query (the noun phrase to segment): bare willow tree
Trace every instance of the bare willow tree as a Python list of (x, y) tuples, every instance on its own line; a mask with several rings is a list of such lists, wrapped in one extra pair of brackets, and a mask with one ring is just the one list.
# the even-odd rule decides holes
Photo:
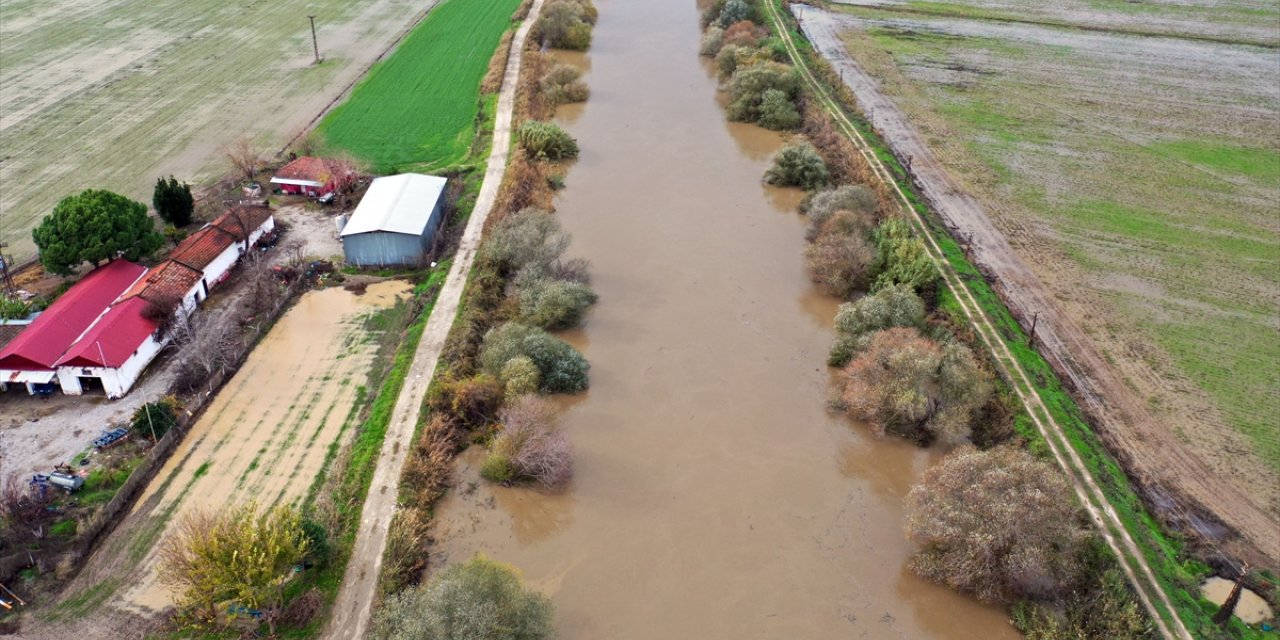
[(304, 529), (302, 516), (294, 507), (283, 505), (261, 511), (256, 503), (252, 502), (218, 512), (198, 510), (183, 515), (159, 548), (159, 580), (173, 591), (177, 604), (207, 622), (215, 619), (219, 603), (230, 601), (247, 608), (261, 611), (272, 636), (285, 604), (285, 588), (296, 566), (304, 560), (309, 552), (311, 543)]
[(177, 317), (170, 330), (174, 343), (179, 349), (176, 361), (177, 373), (174, 384), (184, 390), (195, 390), (211, 378), (233, 364), (237, 353), (238, 333), (235, 318), (240, 315), (231, 310), (221, 313), (203, 313)]
[(907, 534), (923, 547), (911, 561), (911, 568), (921, 575), (989, 602), (1012, 603), (1024, 598), (1052, 600), (1063, 596), (1078, 575), (1081, 546), (1087, 537), (1073, 492), (1061, 472), (1019, 448), (1006, 446), (982, 452), (965, 446), (928, 471), (907, 497)]
[(246, 294), (251, 308), (257, 313), (270, 307), (280, 295), (281, 283), (274, 272), (269, 258), (263, 251), (251, 251), (242, 258), (242, 272), (241, 277), (246, 283), (247, 287)]
[(234, 141), (225, 148), (224, 155), (235, 170), (239, 172), (246, 181), (253, 181), (263, 160), (262, 156), (255, 147), (249, 138), (242, 136)]

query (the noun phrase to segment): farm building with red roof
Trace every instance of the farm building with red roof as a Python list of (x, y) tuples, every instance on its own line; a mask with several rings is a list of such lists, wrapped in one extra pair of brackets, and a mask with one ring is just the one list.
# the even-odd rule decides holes
[(170, 255), (170, 259), (202, 272), (200, 300), (207, 296), (210, 290), (226, 278), (241, 256), (253, 246), (262, 236), (275, 228), (273, 210), (268, 207), (247, 206), (234, 208), (184, 239)]
[(33, 392), (35, 384), (48, 384), (54, 379), (56, 362), (110, 307), (113, 302), (143, 276), (147, 268), (124, 260), (115, 260), (92, 271), (68, 290), (0, 351), (0, 382), (7, 384), (25, 384), (29, 392)]
[(275, 173), (270, 181), (285, 193), (299, 195), (318, 196), (337, 191), (338, 184), (342, 179), (341, 172), (351, 172), (350, 168), (339, 162), (324, 158), (305, 156), (291, 161)]

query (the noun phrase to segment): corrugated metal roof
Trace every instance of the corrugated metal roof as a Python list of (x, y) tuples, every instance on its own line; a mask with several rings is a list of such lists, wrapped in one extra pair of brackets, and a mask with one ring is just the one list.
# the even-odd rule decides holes
[(118, 367), (124, 364), (155, 331), (158, 326), (144, 315), (150, 303), (137, 297), (116, 304), (96, 322), (58, 359), (56, 366), (105, 367)]
[(0, 352), (0, 368), (29, 370), (52, 368), (58, 359), (108, 308), (120, 295), (131, 287), (146, 271), (145, 267), (123, 260), (115, 260), (92, 271), (69, 289)]
[(424, 233), (436, 204), (442, 196), (447, 178), (418, 174), (400, 174), (393, 176), (376, 178), (341, 233), (343, 237), (364, 233), (381, 231), (417, 235)]

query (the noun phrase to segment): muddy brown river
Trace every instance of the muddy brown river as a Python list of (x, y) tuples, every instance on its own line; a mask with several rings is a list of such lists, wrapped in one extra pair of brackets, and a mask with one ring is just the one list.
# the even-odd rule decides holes
[(589, 56), (572, 58), (587, 70), (591, 101), (560, 116), (583, 149), (557, 205), (562, 222), (576, 237), (571, 254), (588, 258), (600, 300), (583, 329), (567, 336), (591, 360), (591, 390), (564, 401), (563, 421), (576, 448), (576, 477), (567, 491), (552, 495), (534, 489), (494, 487), (477, 479), (482, 451), (470, 450), (458, 464), (458, 486), (437, 509), (436, 566), (482, 552), (519, 568), (529, 582), (553, 598), (564, 638), (1015, 638), (1004, 613), (916, 578), (905, 567), (913, 547), (903, 536), (903, 496), (936, 455), (898, 441), (881, 439), (826, 409), (831, 377), (824, 364), (836, 304), (812, 286), (803, 265), (803, 219), (794, 212), (800, 193), (764, 187), (759, 179), (783, 138), (755, 127), (726, 123), (716, 97), (716, 79), (698, 56), (698, 15), (693, 0), (596, 0), (601, 14)]

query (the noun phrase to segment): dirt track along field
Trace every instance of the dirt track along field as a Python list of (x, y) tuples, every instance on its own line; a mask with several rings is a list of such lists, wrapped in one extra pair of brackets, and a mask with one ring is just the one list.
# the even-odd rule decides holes
[(1103, 420), (1104, 433), (1141, 475), (1176, 491), (1221, 517), (1274, 563), (1280, 552), (1275, 533), (1280, 503), (1280, 431), (1274, 407), (1279, 399), (1275, 310), (1280, 272), (1275, 203), (1280, 199), (1277, 104), (1280, 73), (1271, 50), (1203, 42), (1127, 36), (1004, 23), (894, 15), (860, 9), (851, 15), (805, 10), (805, 28), (820, 50), (839, 68), (877, 128), (907, 158), (927, 196), (962, 237), (972, 237), (976, 260), (992, 271), (1021, 313), (1041, 312), (1038, 334), (1049, 354), (1063, 363), (1090, 409)]
[[(226, 172), (219, 150), (239, 136), (248, 135), (262, 151), (273, 152), (302, 129), (369, 66), (432, 2), (385, 0), (355, 3), (348, 0), (279, 0), (229, 4), (215, 0), (6, 0), (0, 7), (0, 157), (0, 237), (19, 260), (35, 255), (29, 232), (60, 198), (89, 187), (112, 189), (148, 203), (156, 177), (170, 174), (194, 182)], [(307, 14), (315, 14), (323, 65), (314, 65)]]
[(489, 215), (504, 177), (511, 144), (513, 111), (526, 38), (542, 7), (544, 0), (534, 0), (525, 21), (513, 38), (500, 91), (497, 98), (492, 147), (486, 163), (484, 178), (445, 282), (438, 295), (413, 357), (411, 366), (396, 402), (360, 518), (360, 525), (343, 580), (325, 635), (330, 640), (363, 639), (371, 621), (373, 604), (390, 526), (396, 511), (401, 477), (418, 421), (418, 415), (450, 330), (457, 315), (463, 292)]
[[(131, 514), (87, 562), (86, 567), (64, 593), (62, 603), (49, 610), (55, 625), (37, 627), (38, 637), (120, 637), (116, 624), (128, 624), (135, 614), (147, 617), (171, 603), (165, 589), (155, 579), (155, 547), (178, 517), (194, 508), (212, 508), (254, 500), (265, 506), (302, 499), (320, 471), (331, 443), (343, 437), (352, 406), (369, 371), (376, 345), (364, 322), (370, 312), (391, 306), (409, 287), (403, 282), (391, 281), (371, 285), (361, 296), (336, 287), (307, 293), (282, 317), (217, 396), (142, 494)], [(76, 606), (79, 602), (105, 586), (110, 585), (96, 607)]]

